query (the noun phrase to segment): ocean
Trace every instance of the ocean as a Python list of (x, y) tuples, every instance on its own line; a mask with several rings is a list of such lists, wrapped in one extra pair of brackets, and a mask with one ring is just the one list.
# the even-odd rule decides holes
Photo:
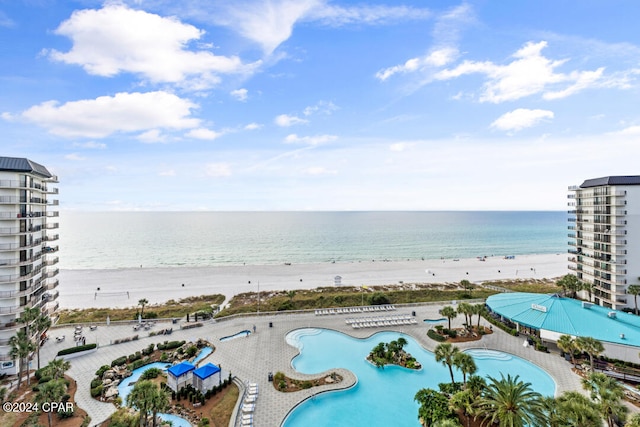
[(481, 256), (494, 256), (565, 253), (567, 248), (567, 214), (563, 211), (530, 211), (372, 212), (60, 212), (60, 269), (111, 269), (141, 267), (187, 267), (297, 263), (349, 262), (379, 260), (404, 260), (466, 258)]

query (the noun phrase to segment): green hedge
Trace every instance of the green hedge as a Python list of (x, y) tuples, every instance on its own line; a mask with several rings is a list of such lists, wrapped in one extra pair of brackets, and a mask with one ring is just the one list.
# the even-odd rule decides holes
[(433, 330), (434, 329), (429, 329), (427, 333), (428, 336), (434, 340), (439, 342), (443, 342), (447, 339), (444, 336), (440, 335)]
[(97, 347), (97, 343), (91, 343), (93, 344), (89, 344), (81, 346), (73, 347), (65, 349), (62, 350), (57, 353), (57, 356), (61, 356), (75, 353), (94, 349)]

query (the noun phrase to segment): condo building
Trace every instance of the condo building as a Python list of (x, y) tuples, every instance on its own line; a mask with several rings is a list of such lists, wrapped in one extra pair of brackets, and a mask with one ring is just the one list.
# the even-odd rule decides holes
[[(59, 181), (44, 166), (25, 158), (0, 157), (0, 374), (14, 375), (18, 372), (18, 361), (12, 358), (10, 340), (20, 329), (26, 330), (26, 325), (18, 320), (26, 308), (35, 307), (39, 308), (41, 313), (51, 317), (52, 324), (56, 322), (58, 274), (57, 262), (58, 218), (58, 188), (52, 186)], [(29, 332), (35, 344), (41, 345), (41, 337), (35, 327), (30, 327)]]
[(581, 298), (590, 299), (593, 303), (612, 309), (634, 308), (634, 296), (627, 293), (629, 285), (640, 285), (640, 176), (610, 176), (585, 180), (580, 186), (569, 186), (569, 267), (579, 280), (591, 286), (589, 290), (582, 291)]

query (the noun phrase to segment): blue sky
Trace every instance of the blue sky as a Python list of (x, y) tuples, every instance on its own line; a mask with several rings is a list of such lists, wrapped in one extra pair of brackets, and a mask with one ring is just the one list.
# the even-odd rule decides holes
[(640, 3), (624, 1), (401, 1), (257, 0), (235, 1), (197, 0), (66, 1), (50, 0), (0, 0), (0, 111), (1, 155), (31, 158), (59, 175), (61, 209), (83, 210), (565, 210), (567, 186), (600, 176), (639, 174), (640, 142), (640, 34), (637, 30)]

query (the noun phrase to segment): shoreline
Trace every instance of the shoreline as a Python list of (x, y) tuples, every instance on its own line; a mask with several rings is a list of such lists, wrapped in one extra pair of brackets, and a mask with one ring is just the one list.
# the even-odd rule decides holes
[(58, 288), (60, 309), (115, 308), (136, 307), (139, 299), (146, 298), (150, 305), (163, 303), (171, 299), (176, 300), (190, 296), (222, 294), (229, 300), (235, 295), (246, 292), (304, 289), (335, 286), (335, 276), (341, 276), (341, 286), (386, 285), (405, 283), (439, 284), (446, 283), (457, 283), (464, 279), (474, 282), (514, 279), (550, 279), (560, 277), (568, 273), (566, 253), (557, 254), (519, 255), (510, 260), (500, 256), (488, 256), (482, 261), (478, 258), (426, 260), (349, 262), (298, 264), (245, 265), (204, 267), (171, 267), (100, 269), (61, 269), (59, 274), (60, 284)]

